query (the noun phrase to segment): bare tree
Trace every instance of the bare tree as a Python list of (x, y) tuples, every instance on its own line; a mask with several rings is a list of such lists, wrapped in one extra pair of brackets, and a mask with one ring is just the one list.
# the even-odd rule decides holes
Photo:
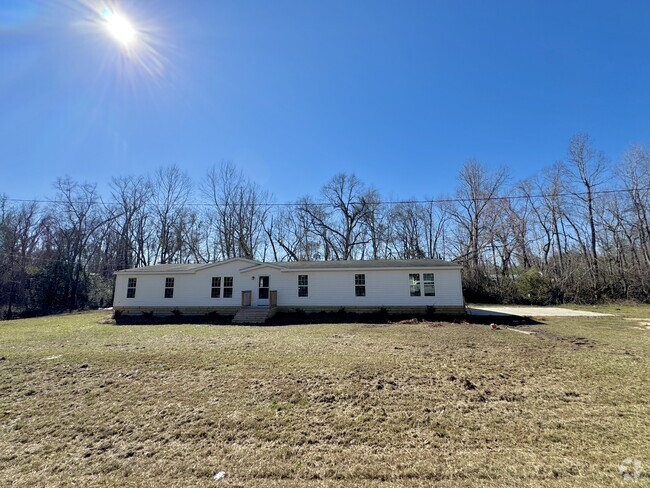
[(374, 189), (368, 188), (354, 175), (342, 173), (336, 175), (322, 187), (321, 194), (326, 205), (315, 204), (304, 198), (298, 210), (306, 214), (315, 233), (323, 240), (325, 259), (350, 260), (361, 255), (364, 247), (370, 240), (365, 226), (368, 221), (372, 206), (376, 199), (376, 193)]
[(322, 257), (324, 249), (323, 244), (310, 216), (316, 209), (308, 212), (302, 207), (312, 205), (309, 201), (300, 200), (297, 209), (291, 207), (285, 207), (271, 219), (270, 224), (266, 231), (270, 241), (273, 243), (276, 260), (303, 261), (316, 260)]
[(376, 189), (371, 188), (366, 192), (365, 199), (367, 207), (363, 224), (366, 230), (370, 247), (370, 256), (373, 260), (387, 257), (389, 217), (389, 213), (386, 208), (386, 206), (381, 204), (381, 197), (379, 193)]
[(650, 266), (650, 218), (648, 214), (648, 209), (650, 205), (650, 149), (636, 145), (628, 149), (616, 169), (616, 174), (620, 180), (629, 200), (629, 222), (634, 232), (638, 236), (639, 244), (645, 266)]
[(151, 197), (151, 209), (153, 213), (157, 240), (154, 244), (155, 248), (155, 259), (162, 264), (172, 262), (180, 256), (182, 239), (179, 239), (179, 233), (183, 227), (187, 212), (186, 204), (191, 193), (192, 185), (189, 176), (176, 165), (172, 165), (167, 167), (158, 169), (153, 180), (153, 191)]
[(7, 318), (13, 317), (13, 308), (16, 301), (25, 306), (26, 300), (26, 290), (29, 279), (28, 267), (31, 263), (34, 251), (36, 247), (40, 233), (40, 211), (37, 203), (33, 202), (22, 203), (16, 207), (7, 209), (4, 202), (0, 201), (1, 210), (0, 215), (0, 296), (5, 295), (0, 303), (0, 305), (6, 304), (7, 309), (5, 314)]
[(474, 159), (470, 159), (462, 167), (458, 176), (458, 184), (455, 204), (448, 207), (449, 214), (453, 218), (458, 230), (458, 238), (465, 243), (459, 244), (462, 251), (461, 260), (467, 263), (469, 275), (476, 281), (478, 281), (482, 253), (493, 236), (493, 221), (487, 218), (489, 208), (494, 205), (508, 178), (507, 170), (503, 168), (491, 172)]
[(440, 258), (445, 259), (445, 242), (446, 230), (449, 218), (445, 206), (433, 201), (429, 201), (421, 205), (421, 216), (423, 228), (424, 240), (425, 238), (424, 247), (426, 251), (426, 256), (430, 258)]
[(419, 259), (425, 257), (425, 252), (422, 246), (424, 239), (424, 230), (423, 226), (424, 216), (422, 207), (413, 201), (407, 202), (400, 202), (393, 207), (390, 214), (390, 218), (392, 225), (392, 244), (397, 254), (395, 257), (402, 259)]
[(264, 224), (269, 213), (270, 196), (257, 185), (245, 177), (243, 173), (231, 162), (223, 162), (220, 166), (210, 168), (201, 187), (203, 195), (211, 205), (208, 210), (208, 221), (212, 224), (214, 246), (219, 256), (223, 259), (237, 257), (256, 258), (264, 235)]
[(129, 176), (113, 178), (110, 186), (112, 199), (115, 203), (115, 211), (118, 215), (115, 221), (116, 239), (115, 248), (117, 269), (125, 269), (135, 266), (139, 266), (148, 264), (145, 251), (145, 229), (147, 225), (147, 209), (152, 193), (152, 183), (142, 176), (136, 177)]
[(115, 219), (116, 215), (106, 211), (97, 193), (96, 185), (76, 182), (69, 178), (58, 179), (55, 185), (57, 192), (55, 201), (53, 205), (56, 217), (56, 228), (55, 237), (63, 274), (63, 286), (67, 309), (75, 309), (85, 300), (89, 270), (88, 265), (97, 249), (89, 244), (99, 232), (105, 231), (107, 224)]
[[(593, 275), (594, 287), (598, 287), (599, 275), (597, 244), (597, 238), (594, 214), (594, 192), (604, 183), (607, 169), (604, 156), (594, 149), (588, 135), (584, 133), (578, 133), (572, 137), (569, 143), (567, 175), (581, 186), (583, 191), (575, 191), (573, 196), (585, 207), (587, 215), (588, 237), (590, 256), (590, 263)], [(574, 225), (578, 232), (578, 227)]]

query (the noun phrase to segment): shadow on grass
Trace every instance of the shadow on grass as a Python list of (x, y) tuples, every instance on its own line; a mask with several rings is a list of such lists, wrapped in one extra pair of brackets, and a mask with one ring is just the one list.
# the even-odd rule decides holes
[[(514, 326), (537, 325), (543, 323), (531, 318), (505, 314), (490, 315), (444, 314), (433, 312), (419, 315), (413, 314), (389, 314), (385, 309), (371, 313), (356, 313), (343, 310), (337, 311), (307, 313), (303, 311), (287, 312), (280, 312), (268, 319), (262, 324), (244, 324), (248, 326), (285, 326), (348, 323), (382, 324), (431, 322), (440, 323), (465, 323), (481, 325), (488, 325), (492, 324)], [(113, 319), (116, 325), (162, 325), (185, 324), (220, 325), (241, 325), (232, 323), (233, 317), (215, 313), (211, 313), (200, 316), (185, 316), (179, 313), (162, 316), (157, 316), (152, 313), (144, 313), (139, 316), (122, 316), (117, 314)]]
[(356, 313), (343, 310), (334, 312), (323, 312), (307, 313), (299, 311), (293, 312), (281, 312), (269, 319), (264, 325), (290, 325), (313, 324), (342, 323), (355, 323), (378, 324), (430, 322), (441, 323), (465, 323), (487, 325), (492, 324), (514, 326), (535, 325), (543, 323), (532, 319), (514, 315), (500, 314), (496, 316), (481, 316), (466, 314), (449, 314), (437, 313), (433, 310), (424, 314), (390, 314), (383, 309), (373, 313)]
[(170, 315), (156, 315), (152, 312), (144, 312), (139, 315), (124, 315), (114, 312), (111, 323), (118, 325), (168, 325), (187, 324), (210, 325), (233, 325), (232, 322), (233, 317), (229, 315), (223, 315), (213, 312), (202, 315), (184, 315), (180, 313), (173, 313)]
[(506, 325), (511, 327), (535, 325), (540, 325), (544, 323), (538, 320), (528, 317), (507, 314), (491, 315), (473, 315), (467, 314), (462, 317), (464, 317), (463, 321), (467, 323), (488, 325), (492, 324), (501, 325)]

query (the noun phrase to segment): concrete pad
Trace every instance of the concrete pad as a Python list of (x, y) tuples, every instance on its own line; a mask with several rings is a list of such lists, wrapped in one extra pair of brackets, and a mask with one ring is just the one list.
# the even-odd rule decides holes
[(562, 317), (575, 317), (579, 316), (598, 317), (613, 316), (613, 314), (568, 309), (556, 307), (532, 306), (485, 306), (481, 305), (477, 306), (466, 307), (467, 313), (471, 315), (488, 316), (508, 316), (537, 317), (549, 317), (553, 316)]

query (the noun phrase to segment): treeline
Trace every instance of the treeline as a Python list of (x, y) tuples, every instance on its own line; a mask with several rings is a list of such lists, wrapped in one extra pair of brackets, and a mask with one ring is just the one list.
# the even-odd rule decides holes
[(619, 162), (611, 163), (594, 148), (587, 134), (578, 134), (570, 140), (566, 158), (524, 181), (512, 181), (506, 168), (492, 170), (473, 159), (467, 161), (458, 174), (453, 195), (388, 203), (376, 189), (351, 174), (338, 174), (323, 185), (319, 195), (307, 195), (294, 202), (281, 204), (229, 162), (210, 169), (197, 185), (177, 166), (163, 167), (152, 176), (121, 176), (110, 181), (110, 195), (99, 195), (96, 185), (65, 178), (56, 181), (54, 195), (46, 202), (19, 202), (0, 196), (0, 308), (4, 317), (111, 305), (115, 270), (162, 263), (207, 262), (241, 256), (262, 260), (414, 259), (432, 257), (456, 261), (464, 266), (465, 297), (470, 300), (535, 303), (594, 302), (610, 299), (650, 301), (650, 228), (648, 210), (650, 194), (650, 150), (639, 146), (630, 147)]

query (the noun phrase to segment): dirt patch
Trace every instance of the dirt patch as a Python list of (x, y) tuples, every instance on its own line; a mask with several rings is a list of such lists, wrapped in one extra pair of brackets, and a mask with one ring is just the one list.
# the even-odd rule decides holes
[(549, 339), (555, 342), (570, 346), (575, 349), (585, 348), (590, 349), (597, 346), (598, 342), (592, 339), (586, 337), (576, 336), (566, 336), (542, 330), (535, 330), (535, 335), (542, 338)]
[(113, 325), (116, 324), (116, 321), (113, 315), (114, 314), (110, 314), (103, 317), (96, 322), (99, 324)]

